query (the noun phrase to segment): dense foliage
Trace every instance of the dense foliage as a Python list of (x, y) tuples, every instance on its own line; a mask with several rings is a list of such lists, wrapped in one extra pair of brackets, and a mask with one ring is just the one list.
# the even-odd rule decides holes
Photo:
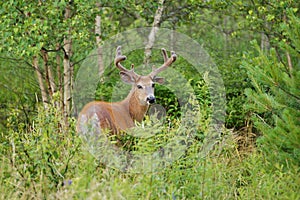
[[(300, 199), (300, 178), (300, 31), (299, 1), (200, 1), (186, 0), (178, 2), (166, 1), (153, 2), (140, 0), (136, 1), (66, 1), (62, 0), (33, 2), (16, 0), (0, 2), (0, 37), (2, 42), (0, 48), (0, 177), (1, 199), (205, 199)], [(192, 99), (185, 100), (191, 108), (190, 121), (183, 122), (183, 107), (174, 90), (163, 85), (156, 85), (157, 103), (165, 109), (166, 118), (162, 121), (147, 115), (144, 121), (131, 131), (140, 134), (155, 133), (151, 138), (136, 138), (125, 134), (117, 138), (124, 144), (121, 148), (129, 152), (132, 156), (159, 151), (176, 136), (182, 137), (181, 143), (186, 144), (187, 148), (176, 160), (151, 173), (127, 173), (105, 165), (87, 147), (84, 140), (76, 131), (76, 106), (72, 108), (68, 116), (62, 104), (66, 89), (64, 65), (68, 61), (72, 71), (70, 85), (83, 63), (91, 57), (90, 52), (116, 34), (130, 29), (151, 26), (160, 5), (164, 6), (159, 26), (177, 31), (191, 37), (209, 53), (221, 74), (226, 91), (226, 117), (224, 127), (217, 126), (211, 129), (212, 115), (215, 97), (211, 93), (216, 88), (209, 83), (210, 73), (198, 74), (189, 61), (179, 56), (176, 62), (176, 70), (181, 73), (193, 90)], [(113, 89), (120, 79), (117, 70), (109, 63), (93, 94), (94, 98), (108, 101), (112, 100)], [(130, 52), (130, 62), (142, 63), (144, 58), (142, 49)], [(101, 17), (101, 32), (95, 33), (95, 17)], [(153, 50), (151, 59), (161, 63), (159, 50)], [(41, 84), (45, 86), (48, 101), (44, 102)], [(177, 82), (177, 76), (164, 77), (171, 83)], [(126, 95), (129, 88), (124, 85), (122, 97)], [(67, 44), (71, 49), (71, 53), (66, 51)], [(209, 133), (219, 137), (210, 138)], [(56, 87), (52, 88), (54, 82)]]
[[(248, 61), (245, 65), (254, 88), (245, 90), (249, 101), (247, 105), (249, 111), (253, 113), (253, 118), (255, 125), (263, 134), (258, 142), (263, 148), (270, 160), (276, 160), (285, 165), (286, 160), (293, 162), (299, 166), (300, 162), (300, 137), (299, 133), (300, 127), (300, 123), (299, 119), (300, 115), (300, 71), (299, 60), (295, 66), (291, 67), (287, 60), (278, 61), (275, 49), (271, 49), (268, 55), (265, 54), (258, 49), (259, 55), (256, 57), (248, 56)], [(300, 43), (299, 24), (300, 20), (289, 12), (290, 23), (283, 24), (281, 28), (284, 34), (288, 36), (288, 43), (281, 44), (281, 51), (288, 51), (299, 59), (299, 47)], [(261, 65), (265, 66), (263, 68), (259, 67)]]

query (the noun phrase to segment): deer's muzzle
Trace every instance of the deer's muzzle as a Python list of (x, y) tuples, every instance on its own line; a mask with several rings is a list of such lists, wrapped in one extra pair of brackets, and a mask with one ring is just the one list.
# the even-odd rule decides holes
[(156, 100), (154, 96), (150, 95), (152, 96), (147, 97), (147, 99), (146, 99), (148, 104), (152, 104), (155, 103), (155, 99)]

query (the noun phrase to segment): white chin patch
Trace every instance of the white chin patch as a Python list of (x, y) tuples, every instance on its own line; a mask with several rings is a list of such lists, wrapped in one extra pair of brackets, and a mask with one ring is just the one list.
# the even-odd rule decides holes
[(150, 102), (148, 101), (144, 101), (140, 100), (140, 105), (146, 106), (144, 105), (150, 105)]

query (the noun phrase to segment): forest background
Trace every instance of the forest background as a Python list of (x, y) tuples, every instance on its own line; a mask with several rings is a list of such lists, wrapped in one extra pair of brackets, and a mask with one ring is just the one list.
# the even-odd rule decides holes
[[(215, 0), (207, 1), (183, 0), (178, 2), (166, 0), (154, 1), (133, 0), (99, 1), (58, 0), (52, 1), (25, 1), (16, 0), (0, 2), (0, 14), (1, 40), (0, 53), (0, 145), (1, 166), (0, 175), (1, 199), (65, 199), (69, 198), (82, 199), (90, 198), (101, 199), (300, 199), (300, 181), (299, 176), (300, 154), (300, 20), (299, 13), (300, 3), (296, 1), (264, 0), (228, 1)], [(119, 170), (105, 166), (85, 148), (84, 143), (75, 130), (77, 109), (72, 98), (74, 80), (81, 65), (90, 56), (90, 52), (96, 49), (99, 71), (104, 69), (101, 60), (102, 44), (118, 33), (137, 28), (145, 27), (174, 30), (188, 36), (199, 43), (210, 55), (222, 76), (226, 94), (226, 116), (224, 125), (216, 130), (219, 135), (218, 140), (205, 156), (201, 156), (202, 147), (206, 139), (211, 116), (213, 97), (206, 78), (207, 74), (195, 76), (195, 69), (185, 60), (179, 57), (174, 66), (188, 80), (194, 91), (197, 102), (201, 108), (193, 140), (189, 145), (184, 155), (163, 169), (150, 173), (125, 173)], [(185, 133), (186, 129), (181, 127), (181, 109), (175, 95), (163, 86), (157, 86), (156, 90), (157, 102), (166, 109), (166, 117), (169, 123), (163, 125), (162, 131), (153, 138), (140, 140), (130, 137), (121, 138), (127, 144), (124, 149), (134, 152), (151, 152), (163, 145), (178, 132)], [(119, 79), (118, 72), (111, 62), (104, 70), (105, 77), (100, 78), (94, 98), (109, 101), (114, 85)], [(159, 51), (151, 50), (151, 44), (147, 48), (131, 52), (128, 63), (146, 63), (153, 59), (161, 62)], [(145, 122), (156, 128), (157, 124), (146, 117)], [(148, 131), (141, 127), (138, 131)]]

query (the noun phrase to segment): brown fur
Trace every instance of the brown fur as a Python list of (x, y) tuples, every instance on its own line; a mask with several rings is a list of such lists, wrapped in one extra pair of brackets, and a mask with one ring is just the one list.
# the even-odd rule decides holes
[(111, 134), (118, 134), (123, 131), (134, 126), (135, 126), (135, 121), (140, 122), (142, 121), (150, 103), (153, 103), (155, 99), (154, 94), (154, 88), (153, 86), (154, 82), (162, 83), (164, 78), (156, 77), (157, 74), (172, 64), (176, 59), (176, 54), (172, 51), (169, 59), (165, 49), (162, 49), (164, 60), (164, 64), (159, 68), (152, 71), (149, 75), (145, 76), (141, 76), (135, 73), (132, 64), (132, 69), (128, 70), (119, 63), (127, 58), (121, 54), (121, 47), (117, 48), (115, 63), (116, 67), (120, 69), (120, 76), (123, 81), (132, 85), (132, 89), (128, 95), (123, 101), (111, 103), (107, 102), (99, 101), (94, 101), (87, 104), (82, 110), (79, 115), (77, 129), (79, 131), (85, 127), (81, 127), (91, 119), (95, 118), (99, 124), (92, 124), (95, 128), (100, 126), (101, 129), (106, 129), (110, 130)]
[(136, 93), (133, 89), (129, 94), (127, 98), (120, 102), (110, 103), (109, 102), (95, 101), (88, 103), (82, 110), (79, 115), (79, 120), (84, 115), (89, 119), (96, 114), (98, 118), (100, 123), (100, 127), (103, 129), (110, 129), (112, 134), (118, 134), (122, 131), (124, 131), (129, 128), (135, 126), (135, 121), (141, 122), (148, 108), (148, 105), (140, 105), (138, 98), (136, 97)]

